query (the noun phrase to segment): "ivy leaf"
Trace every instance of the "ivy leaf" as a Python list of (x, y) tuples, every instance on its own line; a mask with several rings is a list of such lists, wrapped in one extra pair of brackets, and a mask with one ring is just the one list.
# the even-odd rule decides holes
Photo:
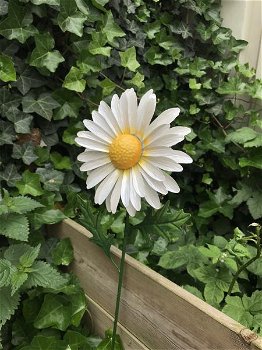
[(28, 169), (23, 173), (22, 178), (22, 180), (21, 180), (16, 183), (16, 187), (18, 188), (20, 194), (23, 195), (29, 194), (33, 196), (38, 196), (43, 194), (44, 193), (41, 187), (40, 180), (40, 178), (38, 174), (31, 173)]
[(31, 14), (25, 6), (21, 5), (15, 0), (9, 0), (8, 12), (8, 16), (0, 22), (0, 34), (10, 40), (16, 39), (22, 44), (31, 36), (33, 36), (39, 32), (31, 23), (33, 22), (33, 18)]
[(116, 84), (111, 80), (107, 78), (102, 81), (101, 80), (100, 86), (102, 87), (103, 91), (103, 96), (107, 96), (111, 94), (114, 90), (116, 86)]
[(67, 279), (64, 277), (55, 269), (49, 264), (43, 261), (35, 261), (31, 267), (27, 282), (26, 283), (26, 287), (29, 288), (40, 286), (45, 288), (56, 289), (62, 288), (67, 282)]
[(63, 87), (73, 91), (79, 92), (83, 92), (85, 90), (86, 82), (84, 78), (83, 80), (83, 74), (80, 69), (79, 69), (75, 67), (71, 67), (70, 71), (69, 72), (66, 76), (63, 83)]
[(144, 87), (145, 85), (143, 81), (144, 81), (144, 75), (138, 72), (137, 72), (131, 80), (125, 80), (125, 83), (129, 86), (134, 86), (138, 88), (139, 89), (145, 88)]
[(58, 209), (47, 209), (49, 210), (44, 209), (40, 209), (33, 212), (35, 213), (30, 214), (30, 221), (34, 228), (36, 229), (40, 228), (43, 224), (54, 224), (61, 221), (61, 220), (66, 219), (66, 217), (63, 213), (63, 212)]
[(17, 168), (17, 167), (15, 164), (9, 163), (4, 169), (3, 171), (0, 171), (0, 180), (2, 180), (6, 181), (7, 185), (11, 187), (15, 187), (16, 182), (20, 180), (21, 180), (22, 176), (18, 173)]
[(242, 79), (241, 79), (237, 76), (232, 76), (234, 77), (230, 77), (227, 82), (222, 83), (216, 91), (220, 94), (225, 95), (223, 94), (230, 95), (235, 95), (243, 94), (246, 90), (246, 83), (244, 83)]
[(29, 224), (28, 220), (26, 216), (14, 213), (12, 213), (1, 217), (1, 222), (0, 233), (4, 235), (9, 238), (16, 239), (14, 240), (26, 241), (28, 240), (29, 230)]
[(167, 202), (162, 208), (155, 212), (151, 210), (146, 216), (144, 221), (140, 224), (135, 227), (148, 236), (148, 233), (157, 235), (167, 239), (171, 239), (180, 231), (182, 226), (189, 220), (190, 214), (186, 213), (182, 210), (175, 210), (169, 206), (169, 202)]
[(23, 107), (23, 111), (26, 113), (32, 113), (34, 112), (46, 119), (50, 121), (52, 118), (54, 109), (59, 107), (60, 105), (58, 102), (53, 99), (49, 93), (44, 93), (40, 94), (36, 99), (36, 96), (32, 93), (30, 93), (23, 97), (22, 103)]
[(65, 118), (66, 117), (77, 118), (79, 114), (79, 110), (81, 107), (83, 103), (81, 99), (72, 92), (69, 91), (65, 89), (59, 89), (54, 92), (52, 96), (60, 105), (60, 107), (55, 110), (54, 113), (54, 120), (61, 120)]
[(52, 152), (50, 155), (50, 159), (56, 169), (61, 170), (65, 169), (68, 170), (72, 169), (72, 164), (70, 158), (67, 156), (62, 156), (60, 153), (56, 152)]
[(126, 35), (119, 26), (115, 23), (114, 18), (111, 11), (108, 11), (106, 15), (105, 23), (103, 29), (102, 28), (102, 33), (106, 36), (109, 43), (113, 43), (114, 42), (114, 38), (118, 37), (122, 37)]
[(196, 79), (194, 77), (193, 79), (189, 79), (189, 86), (191, 90), (199, 90), (201, 87), (201, 83), (197, 83)]
[[(42, 334), (34, 336), (34, 337), (30, 345), (26, 345), (21, 348), (21, 350), (54, 350), (52, 349), (61, 350), (71, 350), (70, 348), (65, 345), (64, 341), (59, 339), (58, 340), (56, 336), (40, 335)], [(35, 1), (37, 0), (32, 0)]]
[(64, 61), (64, 59), (58, 50), (53, 50), (55, 44), (54, 40), (51, 35), (47, 32), (47, 33), (35, 35), (35, 40), (36, 48), (33, 50), (31, 55), (29, 59), (29, 64), (36, 67), (41, 68), (45, 67), (46, 68), (51, 72), (55, 72), (59, 64), (60, 63)]
[(64, 179), (64, 173), (61, 172), (53, 169), (47, 166), (44, 168), (38, 168), (36, 171), (36, 173), (40, 175), (40, 180), (43, 184), (43, 186), (45, 190), (53, 192), (54, 191), (59, 191)]
[(106, 44), (107, 40), (107, 39), (106, 35), (101, 32), (93, 32), (92, 35), (92, 40), (89, 45), (88, 47), (89, 51), (92, 55), (102, 55), (108, 57), (110, 57), (111, 49), (113, 49), (109, 46), (103, 46)]
[(59, 265), (63, 265), (67, 266), (72, 262), (74, 258), (74, 254), (73, 249), (71, 242), (69, 238), (65, 238), (65, 239), (60, 240), (56, 246), (52, 251), (52, 259), (54, 264)]
[(6, 144), (12, 144), (16, 137), (13, 126), (12, 124), (3, 120), (0, 120), (0, 146)]
[(13, 146), (13, 150), (12, 157), (15, 159), (22, 159), (25, 164), (29, 165), (33, 162), (38, 158), (36, 154), (35, 156), (34, 149), (34, 147), (31, 141), (27, 143), (23, 143), (22, 145), (18, 144), (15, 143)]
[(54, 6), (59, 6), (60, 4), (60, 0), (31, 0), (32, 3), (36, 5), (49, 4), (47, 5)]
[(243, 127), (231, 133), (226, 136), (226, 142), (236, 142), (242, 144), (246, 143), (248, 141), (252, 140), (257, 137), (257, 132), (254, 130), (248, 127)]
[(129, 69), (129, 70), (134, 72), (140, 65), (137, 60), (136, 57), (136, 51), (135, 47), (131, 47), (124, 52), (119, 52), (120, 57), (122, 66)]
[(30, 133), (30, 126), (33, 119), (33, 116), (29, 114), (21, 112), (22, 111), (17, 110), (13, 110), (13, 113), (8, 114), (8, 121), (9, 119), (12, 123), (13, 122), (16, 133), (27, 134), (25, 133)]
[(247, 86), (247, 90), (251, 97), (262, 100), (262, 84), (261, 80), (255, 80), (255, 82), (254, 83)]
[(15, 293), (15, 294), (11, 296), (11, 288), (9, 287), (2, 287), (4, 288), (0, 288), (0, 292), (1, 296), (0, 301), (0, 327), (5, 324), (7, 320), (9, 320), (14, 313), (18, 306), (19, 305), (20, 297), (19, 293)]
[(58, 24), (63, 32), (68, 31), (77, 35), (81, 37), (83, 34), (83, 27), (84, 23), (87, 18), (88, 17), (79, 11), (75, 0), (60, 0), (60, 12), (57, 18), (57, 20)]
[(39, 329), (48, 328), (50, 327), (64, 331), (67, 329), (71, 322), (71, 307), (68, 303), (67, 298), (61, 295), (57, 295), (47, 294), (44, 299), (44, 301), (38, 314), (34, 322), (34, 327)]
[(261, 149), (256, 150), (258, 151), (253, 152), (247, 157), (243, 157), (239, 158), (239, 166), (242, 167), (254, 167), (260, 169), (262, 169), (262, 164), (261, 160), (262, 154)]
[(17, 89), (22, 93), (20, 94), (24, 95), (32, 88), (36, 88), (41, 86), (45, 84), (46, 83), (45, 79), (38, 74), (34, 69), (27, 65), (24, 65), (19, 68), (19, 66), (18, 65), (18, 70), (19, 76), (16, 82), (15, 81), (12, 85), (17, 87)]
[(5, 81), (3, 82), (15, 81), (16, 79), (16, 72), (11, 58), (5, 55), (1, 54), (0, 55), (0, 80)]

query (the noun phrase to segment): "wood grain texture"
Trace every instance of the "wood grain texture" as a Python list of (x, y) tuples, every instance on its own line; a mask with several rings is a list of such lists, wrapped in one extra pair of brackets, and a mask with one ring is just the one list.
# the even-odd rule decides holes
[[(126, 261), (119, 322), (124, 327), (149, 349), (166, 350), (194, 350), (239, 350), (262, 349), (262, 339), (240, 324), (152, 270), (131, 257), (127, 256)], [(114, 312), (117, 286), (117, 272), (110, 260), (106, 257), (101, 249), (88, 239), (92, 236), (84, 227), (69, 219), (58, 225), (50, 226), (48, 231), (60, 237), (70, 237), (74, 248), (75, 260), (71, 268), (78, 276), (87, 295), (107, 313), (112, 316)], [(114, 259), (118, 262), (122, 252), (113, 246), (111, 250)], [(134, 346), (133, 350), (140, 349)]]

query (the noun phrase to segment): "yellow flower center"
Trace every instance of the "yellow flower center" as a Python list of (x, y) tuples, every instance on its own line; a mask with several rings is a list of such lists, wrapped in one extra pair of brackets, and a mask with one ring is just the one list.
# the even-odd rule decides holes
[(136, 136), (128, 134), (121, 134), (115, 138), (110, 146), (109, 151), (109, 155), (111, 160), (115, 167), (119, 169), (124, 170), (131, 168), (137, 164), (140, 159), (142, 152), (142, 144), (140, 140)]

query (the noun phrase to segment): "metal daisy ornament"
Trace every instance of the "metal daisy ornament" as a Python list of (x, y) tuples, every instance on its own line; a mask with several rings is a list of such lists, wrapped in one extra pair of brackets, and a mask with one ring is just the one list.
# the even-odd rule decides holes
[(178, 184), (167, 172), (179, 172), (183, 170), (181, 164), (192, 162), (192, 158), (182, 151), (172, 149), (172, 147), (184, 140), (185, 136), (191, 132), (191, 128), (179, 126), (171, 127), (170, 125), (180, 113), (179, 108), (171, 108), (163, 112), (152, 121), (156, 105), (156, 96), (151, 89), (143, 95), (139, 103), (134, 89), (128, 89), (119, 98), (116, 94), (112, 97), (111, 108), (102, 100), (97, 111), (92, 111), (92, 120), (84, 120), (83, 122), (88, 131), (79, 131), (75, 140), (77, 144), (85, 148), (85, 151), (78, 156), (78, 160), (83, 162), (80, 170), (88, 173), (86, 184), (87, 189), (97, 186), (95, 194), (95, 203), (100, 205), (105, 201), (108, 212), (115, 213), (120, 200), (127, 211), (124, 238), (122, 249), (122, 256), (119, 271), (119, 279), (114, 326), (111, 345), (111, 349), (114, 349), (121, 291), (127, 238), (129, 231), (129, 215), (134, 216), (136, 212), (141, 210), (141, 199), (144, 198), (150, 206), (158, 210), (161, 206), (158, 193), (165, 195), (170, 191), (176, 193), (180, 191)]

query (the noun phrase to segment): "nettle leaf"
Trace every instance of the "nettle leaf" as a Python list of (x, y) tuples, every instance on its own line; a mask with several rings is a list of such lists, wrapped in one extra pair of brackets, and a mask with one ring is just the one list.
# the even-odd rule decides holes
[(261, 192), (258, 191), (253, 193), (252, 197), (247, 200), (248, 210), (249, 208), (250, 213), (255, 220), (262, 218), (262, 192)]
[(58, 16), (57, 19), (58, 24), (63, 32), (68, 31), (77, 35), (81, 37), (83, 34), (83, 29), (84, 23), (87, 18), (87, 16), (78, 10), (78, 7), (75, 0), (60, 0), (60, 11)]
[(43, 261), (35, 261), (31, 267), (30, 269), (30, 273), (26, 282), (26, 287), (29, 288), (40, 286), (45, 288), (56, 289), (62, 288), (67, 282), (67, 279), (49, 264)]
[(120, 57), (121, 61), (121, 65), (126, 68), (127, 68), (131, 71), (135, 72), (140, 65), (137, 60), (136, 57), (136, 51), (135, 47), (131, 47), (124, 52), (119, 52)]
[(43, 224), (54, 224), (61, 221), (61, 220), (66, 219), (66, 217), (63, 213), (63, 212), (58, 209), (47, 209), (49, 210), (44, 209), (40, 209), (33, 212), (35, 213), (30, 214), (30, 221), (33, 227), (36, 229), (40, 228)]
[(75, 91), (78, 92), (82, 92), (85, 90), (86, 82), (86, 80), (82, 78), (84, 76), (81, 70), (75, 67), (71, 67), (70, 71), (69, 72), (66, 76), (63, 83), (63, 87), (69, 90)]
[(74, 258), (74, 254), (73, 249), (71, 242), (69, 238), (62, 239), (64, 240), (59, 241), (55, 248), (52, 251), (52, 259), (54, 264), (59, 265), (63, 265), (67, 266), (72, 262)]
[(244, 296), (242, 300), (239, 296), (227, 296), (226, 299), (226, 304), (223, 309), (223, 312), (234, 319), (239, 322), (243, 325), (249, 328), (251, 328), (253, 323), (253, 316), (250, 312), (249, 309), (248, 300), (249, 298)]
[(52, 98), (51, 94), (47, 93), (43, 93), (36, 97), (36, 95), (32, 93), (30, 93), (25, 96), (24, 96), (22, 100), (23, 110), (26, 113), (32, 113), (34, 112), (46, 119), (51, 121), (53, 114), (53, 110), (56, 108), (60, 107), (60, 104)]
[(1, 221), (0, 234), (2, 234), (9, 238), (16, 239), (14, 240), (26, 241), (28, 240), (29, 230), (29, 224), (28, 219), (23, 215), (14, 213), (10, 213), (12, 214), (5, 215), (1, 217)]
[(35, 40), (36, 48), (33, 50), (31, 55), (29, 59), (29, 64), (36, 67), (40, 68), (44, 67), (46, 68), (51, 72), (55, 72), (59, 64), (60, 63), (64, 61), (64, 59), (58, 50), (53, 50), (53, 49), (55, 45), (55, 41), (49, 33), (43, 33), (45, 34), (41, 34), (35, 35)]
[(15, 187), (16, 182), (20, 180), (21, 180), (22, 176), (18, 173), (17, 168), (18, 167), (14, 164), (10, 163), (4, 168), (4, 170), (0, 172), (0, 180), (5, 181), (6, 181), (7, 185), (11, 187)]
[(236, 142), (242, 144), (246, 143), (248, 141), (252, 140), (256, 137), (258, 133), (254, 130), (248, 127), (243, 127), (231, 133), (226, 136), (226, 141), (229, 142), (231, 141)]
[(4, 259), (0, 259), (0, 288), (4, 287), (9, 285), (11, 281), (11, 276), (14, 271), (14, 267), (12, 265), (9, 260)]
[(12, 275), (11, 278), (11, 296), (13, 296), (23, 285), (27, 279), (28, 277), (28, 273), (24, 272), (21, 270), (16, 269)]
[(43, 207), (43, 205), (35, 200), (31, 198), (24, 196), (18, 196), (16, 197), (12, 197), (4, 198), (3, 202), (5, 203), (7, 207), (9, 212), (17, 213), (19, 214), (23, 214), (33, 210), (40, 207)]
[(19, 257), (19, 261), (22, 267), (27, 268), (31, 267), (34, 262), (38, 256), (39, 254), (40, 248), (40, 244), (34, 247), (28, 246), (28, 250), (22, 254), (20, 258)]
[(123, 37), (126, 35), (119, 26), (115, 23), (114, 18), (111, 11), (107, 12), (104, 23), (104, 27), (102, 29), (102, 33), (105, 34), (109, 43), (113, 43), (114, 42), (114, 38), (119, 37)]
[(27, 7), (19, 4), (16, 0), (9, 0), (8, 12), (8, 16), (0, 22), (0, 34), (10, 40), (16, 39), (23, 44), (29, 37), (33, 36), (39, 32), (32, 24), (33, 20), (32, 14), (29, 12)]
[(38, 168), (36, 171), (36, 173), (40, 175), (40, 180), (43, 184), (44, 189), (48, 191), (59, 191), (61, 185), (62, 185), (64, 178), (64, 173), (53, 169), (47, 166), (45, 167), (47, 168)]
[(182, 226), (189, 220), (190, 214), (186, 213), (182, 210), (176, 210), (170, 207), (168, 201), (162, 208), (155, 212), (151, 211), (147, 214), (144, 221), (140, 224), (135, 227), (140, 230), (146, 235), (150, 234), (154, 234), (158, 236), (162, 236), (164, 238), (170, 239), (176, 235), (180, 231)]
[(51, 327), (63, 331), (65, 331), (71, 323), (71, 306), (68, 302), (68, 300), (65, 296), (48, 294), (44, 297), (44, 301), (38, 314), (34, 322), (34, 327), (40, 329), (47, 328)]
[(16, 79), (16, 72), (11, 58), (5, 55), (1, 54), (0, 55), (0, 80), (5, 81), (3, 82), (15, 81)]
[(18, 306), (19, 305), (20, 297), (19, 293), (15, 293), (15, 294), (11, 296), (11, 288), (9, 287), (2, 287), (4, 288), (0, 288), (0, 292), (1, 296), (0, 301), (0, 327), (5, 324), (7, 320), (9, 320), (14, 313)]
[(29, 194), (33, 196), (38, 196), (43, 194), (44, 193), (41, 187), (40, 180), (40, 176), (37, 174), (32, 173), (28, 170), (27, 170), (23, 173), (22, 178), (22, 180), (21, 180), (16, 183), (16, 187), (18, 188), (19, 192), (19, 194), (24, 195)]
[(47, 5), (54, 6), (59, 6), (60, 4), (60, 0), (31, 0), (32, 3), (36, 5), (49, 4)]
[(13, 146), (12, 158), (17, 159), (22, 159), (25, 164), (29, 165), (37, 159), (38, 157), (34, 152), (34, 147), (32, 143), (33, 142), (27, 142), (29, 143), (17, 144), (15, 143)]

